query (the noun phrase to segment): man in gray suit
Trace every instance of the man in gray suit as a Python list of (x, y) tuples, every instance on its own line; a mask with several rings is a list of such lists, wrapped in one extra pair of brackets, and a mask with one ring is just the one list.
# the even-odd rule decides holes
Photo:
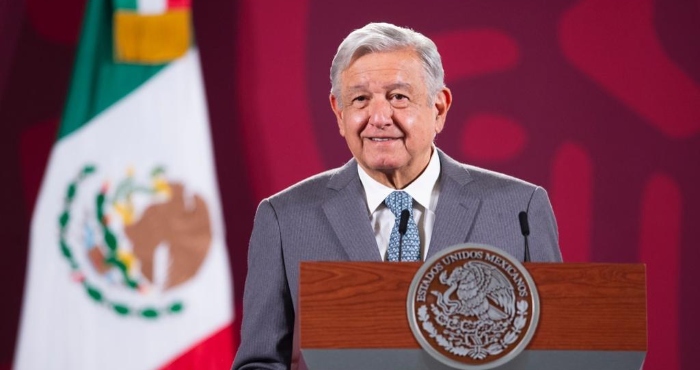
[(241, 344), (233, 365), (234, 369), (286, 369), (291, 364), (300, 262), (317, 260), (368, 261), (423, 260), (449, 246), (466, 242), (488, 244), (502, 249), (522, 260), (525, 254), (519, 214), (524, 211), (529, 221), (530, 256), (532, 261), (561, 261), (556, 223), (546, 192), (542, 188), (508, 176), (459, 163), (435, 147), (434, 139), (443, 128), (452, 100), (451, 92), (443, 83), (444, 73), (436, 45), (423, 35), (411, 30), (384, 23), (373, 23), (351, 33), (341, 44), (332, 64), (330, 102), (341, 133), (354, 157), (346, 165), (307, 179), (261, 202), (257, 211), (249, 248), (248, 274), (245, 288)]

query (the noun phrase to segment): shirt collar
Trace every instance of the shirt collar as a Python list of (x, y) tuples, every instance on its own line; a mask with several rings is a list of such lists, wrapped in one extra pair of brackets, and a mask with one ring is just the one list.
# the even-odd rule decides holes
[[(426, 168), (421, 175), (405, 188), (401, 190), (406, 192), (417, 202), (427, 210), (430, 206), (430, 201), (434, 187), (439, 177), (441, 168), (440, 162), (437, 154), (437, 150), (433, 147), (431, 158)], [(359, 176), (365, 191), (369, 213), (373, 213), (384, 201), (387, 196), (395, 190), (380, 183), (367, 174), (362, 167), (358, 163), (357, 167)]]

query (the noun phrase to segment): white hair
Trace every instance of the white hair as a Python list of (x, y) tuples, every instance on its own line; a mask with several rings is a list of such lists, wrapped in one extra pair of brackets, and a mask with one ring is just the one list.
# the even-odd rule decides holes
[(444, 72), (440, 55), (434, 42), (422, 34), (407, 28), (400, 27), (387, 23), (370, 23), (365, 26), (350, 33), (340, 45), (332, 62), (330, 75), (331, 83), (331, 92), (335, 97), (340, 97), (340, 74), (350, 66), (354, 61), (363, 56), (372, 53), (389, 52), (404, 49), (410, 49), (415, 50), (425, 70), (424, 81), (430, 94), (430, 101), (432, 101), (438, 92), (444, 87)]

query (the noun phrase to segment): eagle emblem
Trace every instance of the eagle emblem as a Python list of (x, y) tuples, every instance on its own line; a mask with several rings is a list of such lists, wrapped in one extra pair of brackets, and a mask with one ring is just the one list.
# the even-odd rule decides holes
[(212, 238), (211, 224), (208, 205), (202, 196), (186, 189), (185, 183), (169, 180), (163, 167), (159, 166), (151, 170), (147, 179), (137, 176), (134, 168), (128, 168), (125, 176), (113, 186), (106, 178), (101, 182), (95, 176), (98, 167), (87, 164), (69, 184), (65, 192), (64, 207), (59, 217), (59, 248), (69, 268), (72, 279), (84, 288), (90, 299), (124, 317), (138, 317), (150, 319), (181, 313), (184, 309), (184, 302), (179, 299), (172, 300), (170, 291), (186, 283), (196, 275), (208, 254)]
[(485, 369), (502, 365), (522, 351), (534, 334), (539, 315), (539, 300), (531, 277), (519, 262), (501, 250), (490, 246), (470, 244), (465, 244), (452, 247), (426, 261), (415, 276), (410, 288), (407, 308), (412, 331), (423, 348), (441, 362), (460, 369)]
[[(440, 282), (450, 287), (443, 293), (436, 291), (432, 292), (437, 298), (437, 304), (442, 313), (449, 316), (457, 314), (467, 317), (475, 317), (483, 321), (497, 321), (512, 318), (515, 313), (515, 300), (513, 288), (506, 278), (495, 268), (485, 263), (477, 261), (469, 261), (462, 266), (455, 268), (448, 277), (446, 270), (440, 276)], [(453, 299), (455, 292), (457, 299)]]

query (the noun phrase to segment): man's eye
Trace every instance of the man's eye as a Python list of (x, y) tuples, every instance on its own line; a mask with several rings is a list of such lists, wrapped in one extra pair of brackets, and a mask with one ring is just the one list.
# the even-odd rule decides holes
[(390, 100), (394, 106), (403, 106), (407, 104), (410, 100), (406, 95), (400, 94), (394, 94), (390, 96)]
[(366, 105), (368, 101), (368, 98), (365, 96), (357, 96), (352, 99), (351, 104), (356, 107), (362, 107)]

